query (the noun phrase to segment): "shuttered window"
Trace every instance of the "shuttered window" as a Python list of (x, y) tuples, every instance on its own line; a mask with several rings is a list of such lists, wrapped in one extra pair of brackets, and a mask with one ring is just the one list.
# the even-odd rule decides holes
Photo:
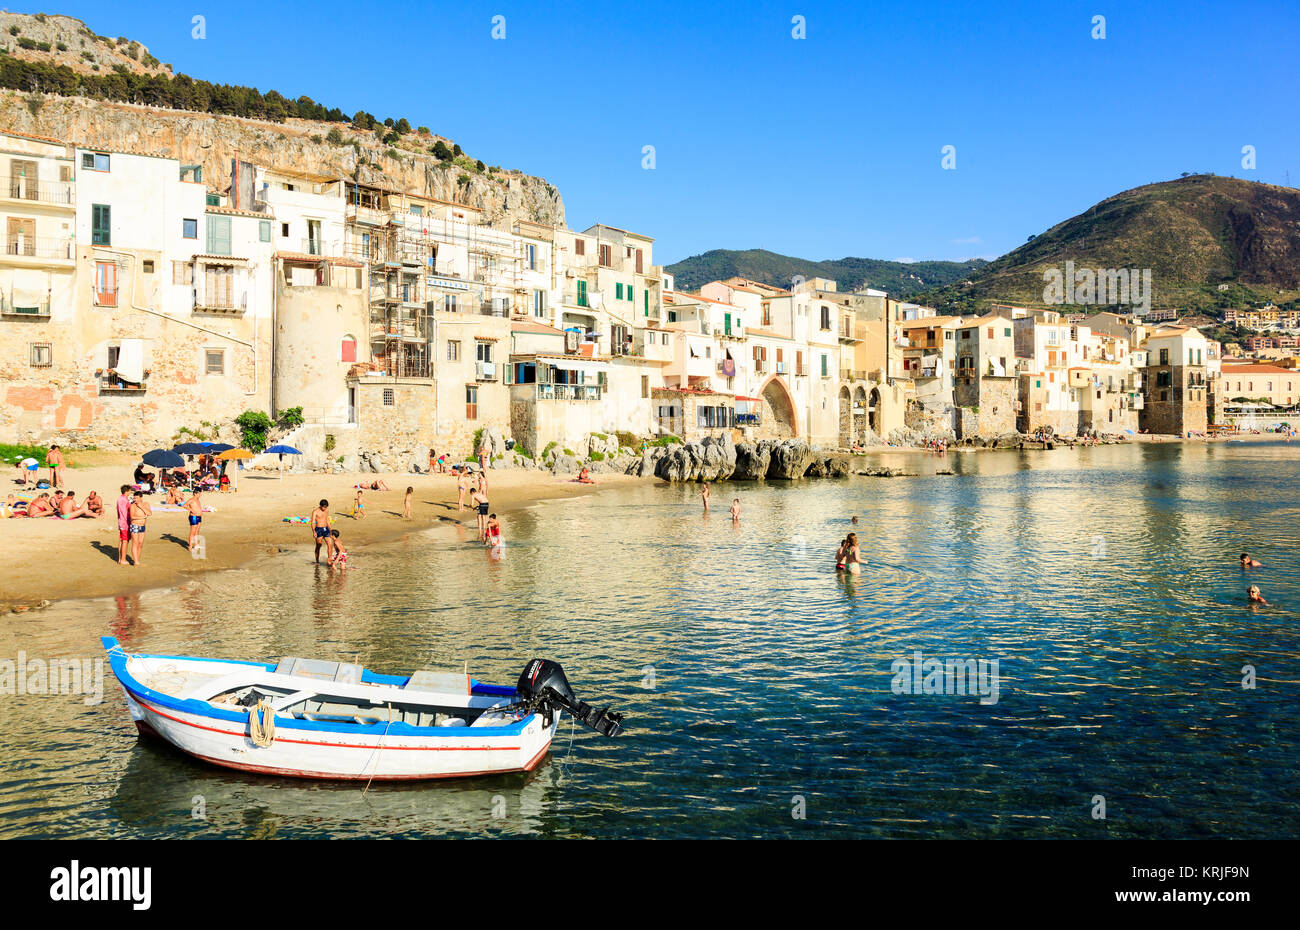
[(111, 246), (111, 210), (109, 205), (92, 204), (92, 245)]
[(227, 216), (221, 216), (207, 215), (207, 243), (206, 250), (208, 254), (226, 256), (231, 255), (231, 218)]

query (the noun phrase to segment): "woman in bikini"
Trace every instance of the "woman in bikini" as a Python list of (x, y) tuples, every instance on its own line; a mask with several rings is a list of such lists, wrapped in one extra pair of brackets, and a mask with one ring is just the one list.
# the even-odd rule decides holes
[(855, 575), (860, 573), (861, 561), (859, 545), (857, 537), (855, 533), (850, 533), (845, 541), (844, 558), (844, 565), (847, 572)]

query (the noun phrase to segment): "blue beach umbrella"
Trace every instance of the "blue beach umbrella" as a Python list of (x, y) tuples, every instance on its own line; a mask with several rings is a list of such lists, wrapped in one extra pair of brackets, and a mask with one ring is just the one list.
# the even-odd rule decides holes
[(231, 444), (219, 443), (207, 443), (204, 451), (209, 454), (216, 455), (237, 448)]
[(210, 447), (211, 443), (201, 442), (187, 442), (175, 445), (171, 451), (184, 455), (192, 455), (205, 454), (211, 451)]
[(141, 457), (144, 464), (157, 468), (173, 468), (184, 467), (185, 461), (182, 455), (170, 450), (156, 449), (146, 453)]
[(278, 444), (265, 449), (263, 453), (277, 453), (280, 457), (280, 478), (283, 479), (283, 455), (287, 454), (296, 455), (302, 455), (301, 451), (288, 445)]

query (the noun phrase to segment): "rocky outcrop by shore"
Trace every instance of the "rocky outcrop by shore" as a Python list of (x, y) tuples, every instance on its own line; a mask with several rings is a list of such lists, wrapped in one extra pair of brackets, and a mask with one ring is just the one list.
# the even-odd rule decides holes
[(681, 445), (647, 448), (627, 474), (652, 475), (667, 481), (759, 480), (764, 479), (789, 480), (806, 477), (845, 477), (852, 471), (847, 456), (817, 450), (801, 440), (793, 439), (735, 443), (729, 433)]

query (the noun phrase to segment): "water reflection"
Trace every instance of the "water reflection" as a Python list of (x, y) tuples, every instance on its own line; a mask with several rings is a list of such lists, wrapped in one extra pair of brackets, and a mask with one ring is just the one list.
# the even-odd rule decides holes
[[(1296, 447), (1152, 445), (1041, 452), (886, 456), (918, 477), (715, 487), (718, 507), (739, 495), (745, 512), (737, 526), (723, 509), (705, 518), (696, 487), (639, 487), (543, 504), (505, 518), (506, 556), (497, 561), (466, 531), (413, 532), (391, 546), (350, 550), (347, 573), (331, 572), (297, 548), (175, 591), (65, 605), (26, 615), (0, 632), (0, 655), (99, 656), (98, 637), (110, 631), (130, 650), (250, 658), (307, 655), (361, 663), (381, 671), (463, 667), (484, 680), (511, 684), (532, 656), (558, 658), (582, 697), (627, 712), (628, 736), (616, 741), (562, 729), (552, 756), (533, 776), (363, 788), (262, 779), (213, 769), (136, 738), (115, 688), (90, 708), (74, 696), (5, 697), (0, 732), (0, 835), (175, 836), (328, 836), (535, 833), (548, 836), (1285, 836), (1296, 830), (1296, 612), (1300, 591)], [(1001, 700), (991, 707), (960, 696), (898, 696), (890, 690), (892, 660), (921, 651), (927, 656), (1000, 659)], [(836, 543), (856, 531), (867, 563), (857, 578), (832, 571)], [(1278, 607), (1251, 612), (1243, 600), (1251, 581)], [(1090, 798), (1107, 795), (1110, 820), (1091, 820)], [(1246, 574), (1235, 563), (1243, 548), (1265, 564)], [(792, 796), (807, 799), (808, 820), (790, 818)], [(206, 798), (207, 821), (190, 818), (194, 796)], [(1240, 687), (1245, 664), (1259, 671), (1255, 690)]]

